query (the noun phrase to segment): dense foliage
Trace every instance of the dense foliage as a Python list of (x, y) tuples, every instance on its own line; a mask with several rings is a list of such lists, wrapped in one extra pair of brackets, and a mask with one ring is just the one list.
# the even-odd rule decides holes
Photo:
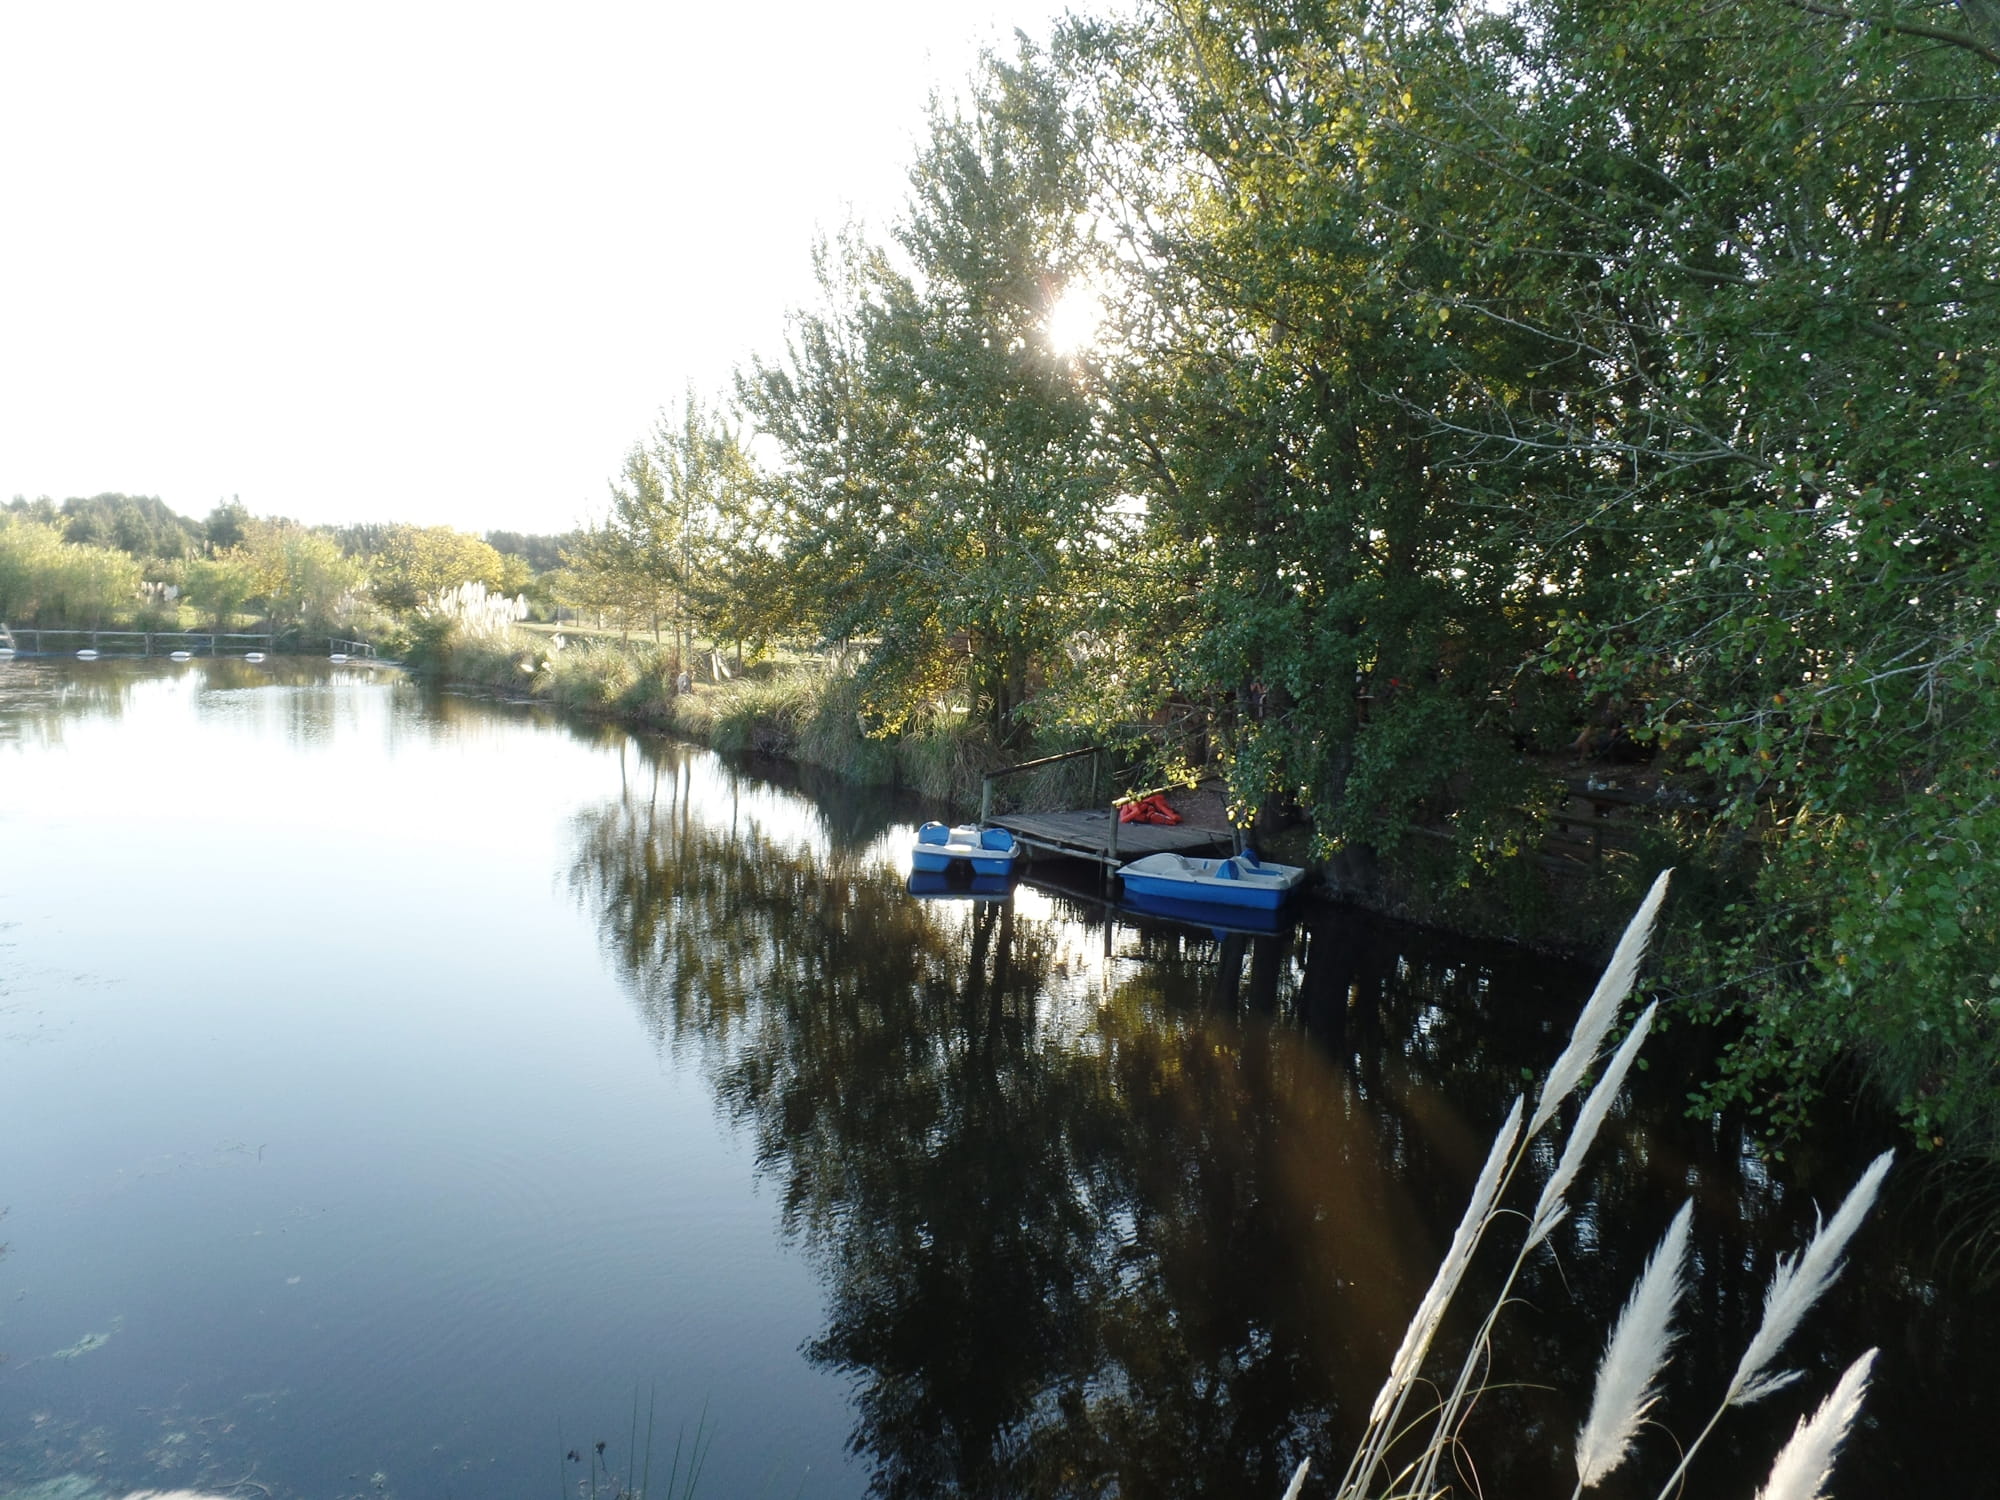
[[(857, 642), (868, 708), (884, 728), (954, 703), (1004, 747), (1040, 726), (1192, 729), (1161, 752), (1218, 756), (1242, 813), (1307, 812), (1320, 848), (1361, 854), (1394, 900), (1466, 921), (1542, 898), (1545, 924), (1570, 919), (1535, 855), (1593, 749), (1644, 761), (1652, 843), (1610, 869), (1637, 881), (1671, 858), (1689, 867), (1677, 941), (1685, 1011), (1728, 1024), (1722, 1085), (1792, 1121), (1839, 1057), (1863, 1059), (1926, 1140), (2000, 1142), (2000, 928), (1982, 876), (1999, 827), (1994, 431), (2000, 414), (2000, 53), (1989, 7), (1894, 3), (1865, 12), (1755, 0), (1694, 9), (1653, 0), (1548, 0), (1461, 10), (1397, 0), (1152, 0), (1127, 17), (1071, 23), (1052, 50), (990, 63), (963, 104), (936, 109), (904, 217), (883, 244), (852, 230), (820, 248), (823, 298), (739, 384), (771, 502), (747, 561), (778, 562), (793, 620), (822, 639)], [(1064, 349), (1049, 327), (1078, 287), (1103, 303), (1096, 341)]]
[(886, 724), (901, 725), (912, 711), (962, 695), (973, 716), (1003, 745), (1020, 740), (1032, 683), (1061, 662), (1065, 645), (1094, 624), (1094, 569), (1111, 482), (1093, 391), (1049, 345), (1044, 331), (1055, 296), (1088, 266), (1078, 123), (1055, 79), (1030, 56), (1019, 66), (992, 63), (975, 109), (939, 112), (912, 174), (912, 198), (891, 252), (848, 239), (821, 252), (827, 306), (799, 318), (786, 359), (754, 367), (741, 386), (746, 408), (783, 450), (781, 539), (807, 616), (824, 636), (869, 639), (863, 675), (873, 708)]

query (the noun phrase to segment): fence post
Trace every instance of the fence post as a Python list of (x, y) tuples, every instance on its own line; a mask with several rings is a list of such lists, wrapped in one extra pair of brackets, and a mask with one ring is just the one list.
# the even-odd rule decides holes
[(979, 822), (983, 825), (990, 819), (993, 797), (993, 776), (990, 773), (983, 775), (981, 801)]

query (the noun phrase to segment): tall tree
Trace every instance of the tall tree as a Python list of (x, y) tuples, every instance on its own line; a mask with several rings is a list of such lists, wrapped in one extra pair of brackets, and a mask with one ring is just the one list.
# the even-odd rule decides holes
[[(1148, 596), (1148, 635), (1178, 652), (1169, 686), (1224, 722), (1233, 787), (1243, 810), (1289, 799), (1311, 810), (1321, 839), (1428, 859), (1436, 845), (1408, 843), (1412, 826), (1448, 827), (1460, 859), (1475, 865), (1518, 843), (1519, 806), (1533, 791), (1509, 752), (1516, 733), (1503, 685), (1538, 644), (1549, 609), (1524, 564), (1520, 519), (1465, 482), (1479, 447), (1436, 417), (1459, 402), (1466, 377), (1446, 334), (1450, 290), (1482, 275), (1458, 219), (1486, 183), (1421, 131), (1398, 129), (1436, 78), (1505, 103), (1505, 62), (1386, 5), (1165, 4), (1132, 26), (1080, 27), (1071, 38), (1099, 91), (1107, 223), (1120, 228), (1127, 294), (1119, 304), (1129, 375), (1113, 384), (1130, 485), (1145, 500), (1159, 576)], [(1485, 364), (1519, 356), (1492, 339), (1472, 352)]]
[(833, 305), (796, 320), (786, 361), (754, 367), (741, 388), (746, 407), (786, 456), (791, 554), (826, 635), (872, 639), (864, 674), (873, 705), (892, 723), (936, 699), (960, 695), (1003, 744), (1021, 736), (1032, 680), (1059, 664), (1063, 642), (1090, 617), (1089, 552), (1110, 494), (1095, 405), (1070, 362), (1051, 349), (1046, 326), (1055, 301), (1086, 265), (1079, 124), (1046, 62), (1027, 50), (1012, 64), (989, 59), (964, 110), (935, 109), (891, 255), (851, 236), (822, 253), (822, 279)]
[(509, 571), (499, 552), (481, 539), (446, 526), (420, 528), (408, 525), (389, 526), (372, 565), (372, 586), (376, 599), (388, 608), (408, 611), (432, 596), (476, 581), (498, 591), (508, 581)]
[(249, 522), (240, 551), (257, 578), (253, 598), (261, 602), (274, 630), (283, 630), (298, 626), (330, 631), (345, 624), (354, 610), (354, 595), (364, 580), (363, 566), (344, 555), (337, 541), (328, 533), (288, 521), (259, 519)]
[(1533, 843), (1508, 837), (1505, 737), (1533, 735), (1541, 679), (1664, 746), (1663, 768), (1718, 814), (1686, 831), (1742, 900), (1704, 921), (1704, 977), (1751, 1026), (1737, 1063), (1749, 1076), (1775, 1071), (1794, 1105), (1824, 1061), (1849, 1047), (1872, 1059), (1920, 1128), (1942, 1120), (2000, 1139), (1990, 1077), (2000, 1038), (1981, 990), (2000, 950), (2000, 923), (1974, 872), (2000, 830), (1990, 778), (2000, 557), (1990, 525), (2000, 341), (2000, 107), (1991, 60), (1956, 36), (1946, 7), (1729, 4), (1696, 12), (1653, 0), (1557, 0), (1447, 14), (1399, 0), (1190, 6), (1167, 0), (1131, 31), (1086, 33), (1131, 157), (1156, 167), (1130, 257), (1157, 284), (1196, 292), (1192, 316), (1161, 316), (1157, 440), (1136, 443), (1159, 524), (1195, 554), (1183, 600), (1195, 684), (1257, 677), (1266, 713), (1245, 731), (1236, 774), (1246, 792), (1294, 788), (1329, 837), (1390, 844), (1411, 824), (1449, 833), (1475, 863)]
[(569, 572), (568, 595), (579, 604), (616, 613), (628, 622), (649, 622), (657, 639), (663, 622), (672, 623), (679, 660), (689, 662), (697, 628), (713, 632), (735, 593), (728, 575), (729, 542), (741, 526), (754, 480), (747, 459), (722, 414), (708, 407), (690, 387), (676, 413), (662, 412), (649, 436), (629, 450), (619, 478), (611, 486), (611, 506), (602, 524), (590, 528), (561, 554)]

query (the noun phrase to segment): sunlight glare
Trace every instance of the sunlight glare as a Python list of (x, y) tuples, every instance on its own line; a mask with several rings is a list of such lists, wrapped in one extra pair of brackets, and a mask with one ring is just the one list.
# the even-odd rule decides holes
[(1051, 351), (1062, 358), (1074, 355), (1093, 345), (1104, 315), (1103, 301), (1094, 289), (1084, 283), (1074, 283), (1064, 289), (1050, 308), (1047, 319), (1047, 339)]

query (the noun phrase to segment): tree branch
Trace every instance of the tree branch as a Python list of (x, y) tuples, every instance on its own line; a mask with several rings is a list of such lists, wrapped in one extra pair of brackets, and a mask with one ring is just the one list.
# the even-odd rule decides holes
[(1935, 27), (1860, 14), (1841, 7), (1822, 3), (1817, 0), (1782, 0), (1785, 4), (1810, 14), (1876, 27), (1897, 34), (1938, 41), (1970, 51), (1996, 67), (2000, 67), (2000, 47), (1991, 46), (1969, 32), (1957, 32)]

